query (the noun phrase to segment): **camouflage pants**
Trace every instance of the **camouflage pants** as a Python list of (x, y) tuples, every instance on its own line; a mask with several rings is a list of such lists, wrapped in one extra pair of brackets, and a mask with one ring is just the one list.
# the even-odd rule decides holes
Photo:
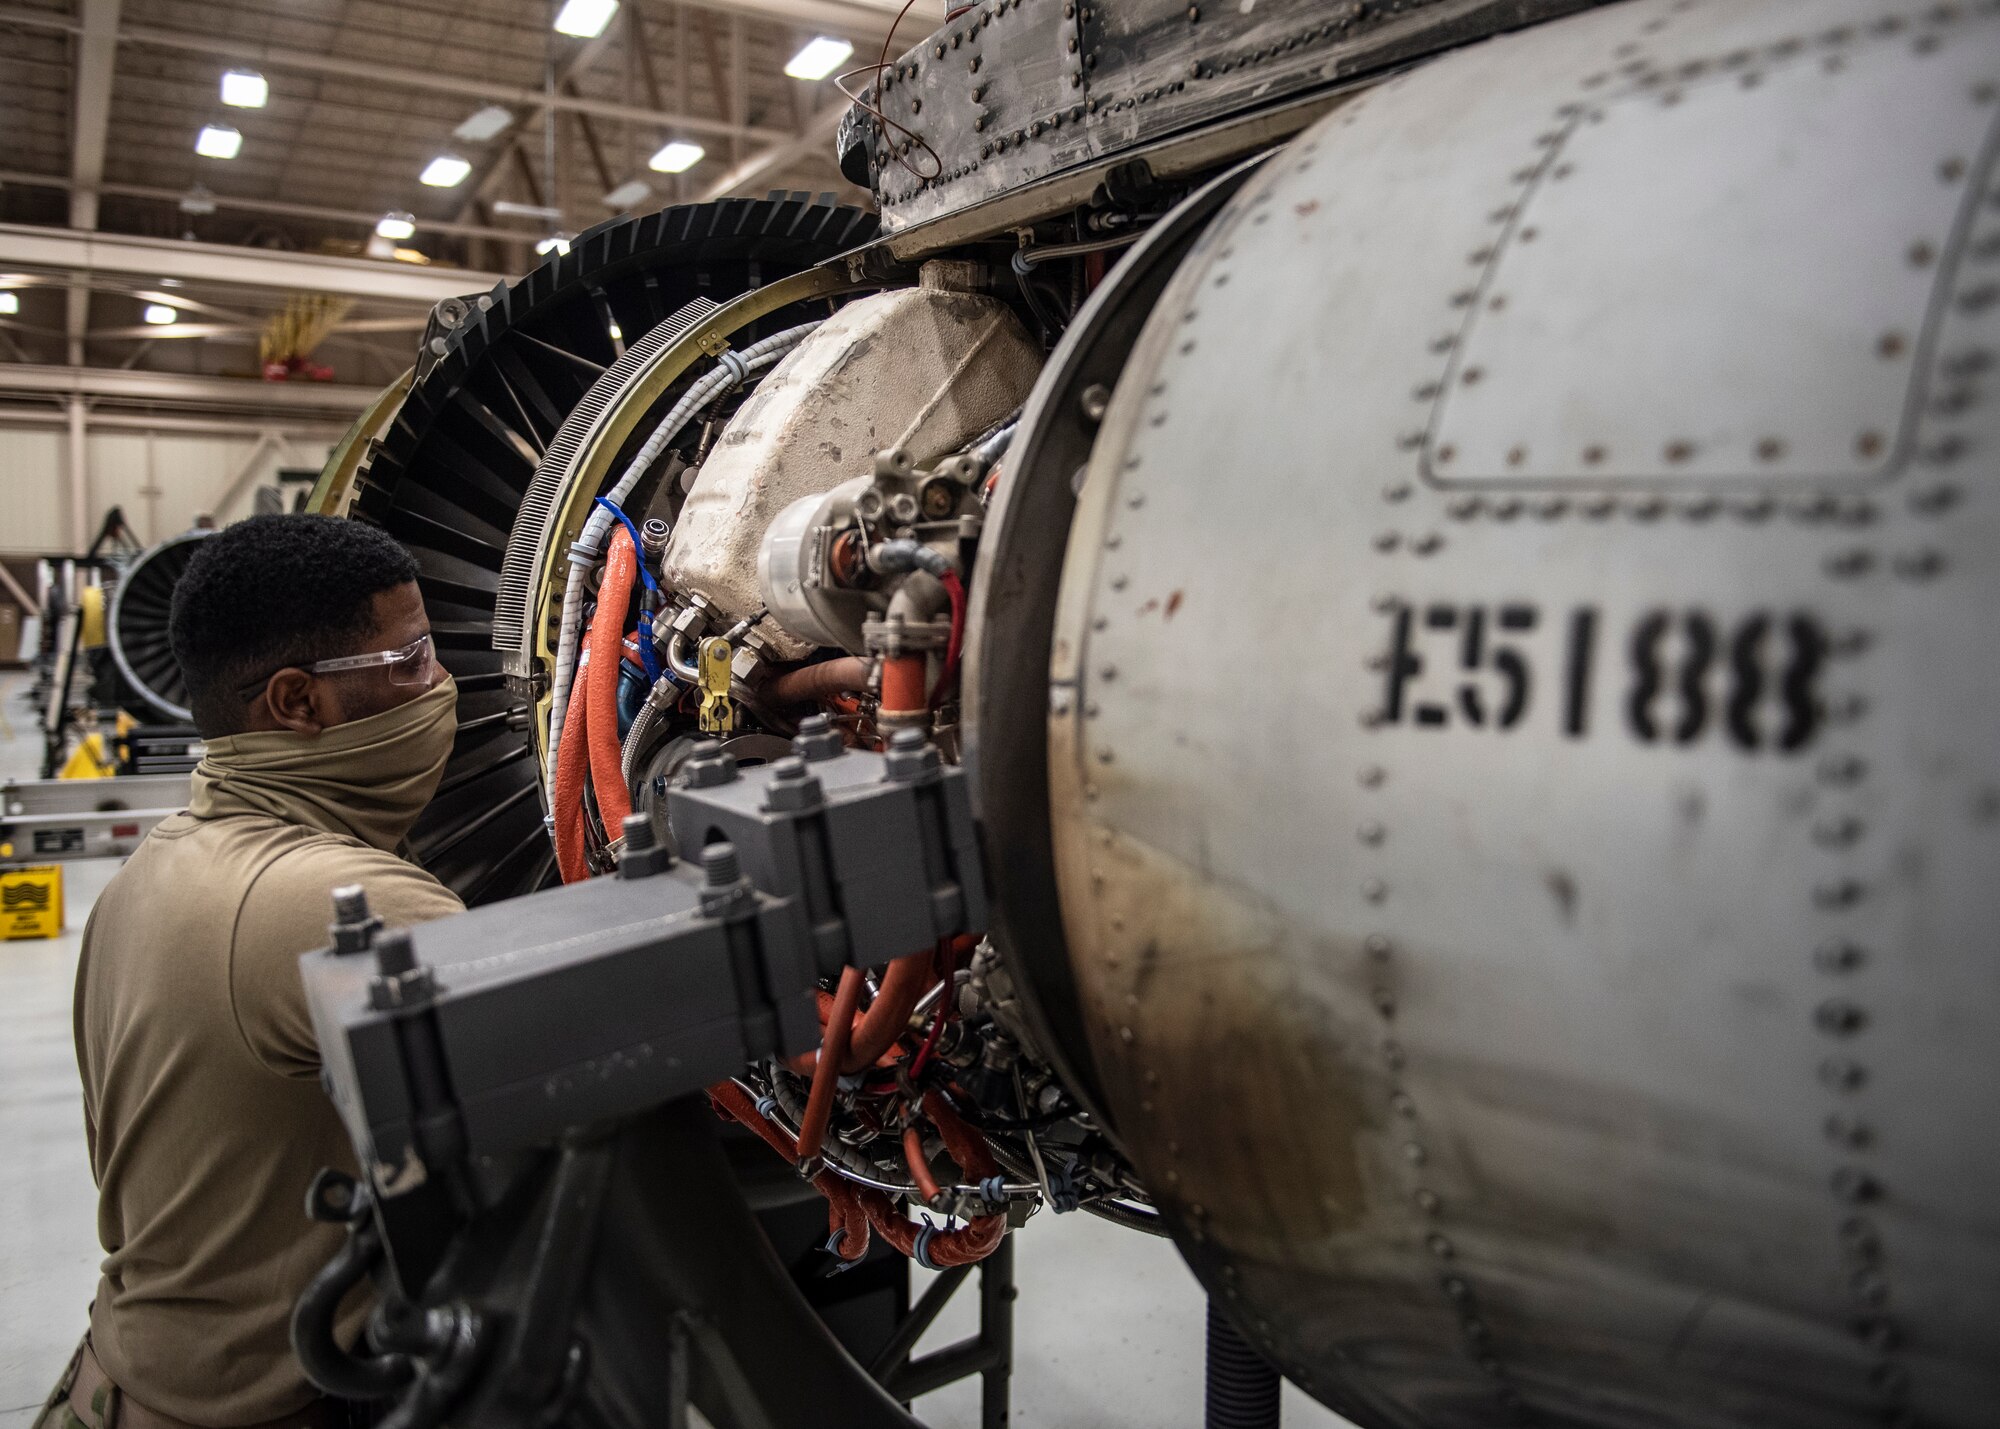
[(30, 1429), (115, 1429), (118, 1421), (119, 1397), (117, 1390), (107, 1382), (99, 1388), (93, 1398), (88, 1418), (80, 1417), (69, 1403), (69, 1395), (78, 1373), (88, 1336), (79, 1343), (62, 1375)]

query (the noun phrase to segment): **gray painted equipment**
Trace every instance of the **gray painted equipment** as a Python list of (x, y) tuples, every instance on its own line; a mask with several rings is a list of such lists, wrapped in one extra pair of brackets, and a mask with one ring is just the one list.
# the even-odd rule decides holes
[(186, 774), (143, 774), (100, 779), (9, 780), (0, 785), (0, 863), (37, 863), (87, 858), (128, 856), (156, 824), (186, 807), (190, 783)]

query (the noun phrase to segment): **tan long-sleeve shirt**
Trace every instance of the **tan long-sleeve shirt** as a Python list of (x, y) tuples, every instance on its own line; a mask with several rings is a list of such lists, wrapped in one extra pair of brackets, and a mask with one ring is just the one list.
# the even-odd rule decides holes
[(189, 1422), (226, 1429), (288, 1414), (316, 1397), (289, 1348), (288, 1320), (299, 1291), (337, 1249), (344, 1231), (305, 1219), (305, 1190), (321, 1166), (355, 1169), (349, 1140), (318, 1083), (319, 1059), (305, 1004), (297, 957), (328, 942), (331, 887), (358, 882), (385, 923), (405, 925), (460, 911), (459, 899), (415, 865), (354, 836), (256, 811), (215, 813), (241, 804), (207, 796), (198, 775), (196, 808), (212, 815), (179, 814), (161, 823), (101, 894), (85, 930), (75, 998), (75, 1028), (105, 1258), (91, 1320), (92, 1344), (109, 1377), (141, 1404)]

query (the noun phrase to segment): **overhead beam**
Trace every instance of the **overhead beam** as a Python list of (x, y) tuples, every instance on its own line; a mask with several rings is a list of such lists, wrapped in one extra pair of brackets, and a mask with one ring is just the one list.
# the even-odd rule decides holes
[[(303, 218), (364, 226), (372, 230), (381, 213), (299, 203), (211, 194), (217, 209)], [(415, 218), (418, 231), (526, 244), (533, 242), (540, 234), (488, 225)], [(108, 181), (99, 183), (97, 191), (101, 195), (139, 198), (178, 205), (185, 194), (183, 190)], [(0, 169), (0, 183), (72, 191), (75, 182), (60, 176)]]
[(97, 227), (98, 192), (103, 176), (121, 0), (82, 0), (81, 23), (75, 37), (76, 57), (73, 86), (70, 226), (88, 230)]
[[(856, 41), (869, 40), (878, 46), (903, 7), (900, 0), (885, 0), (881, 3), (851, 3), (847, 0), (688, 0), (693, 8), (802, 27)], [(906, 18), (897, 32), (913, 44), (936, 26), (928, 17)]]
[[(316, 421), (309, 417), (287, 418), (273, 414), (262, 416), (218, 417), (106, 411), (100, 408), (89, 413), (88, 424), (93, 431), (110, 429), (167, 433), (191, 433), (254, 436), (265, 431), (280, 432), (303, 442), (335, 442), (344, 434), (345, 428), (335, 421)], [(68, 419), (64, 406), (26, 406), (0, 402), (0, 426), (27, 427), (64, 427)]]
[[(535, 90), (442, 70), (430, 70), (358, 60), (248, 40), (134, 24), (117, 31), (117, 42), (244, 61), (271, 70), (330, 75), (433, 93), (451, 93), (537, 110), (545, 106), (626, 122), (728, 137), (739, 132), (746, 138), (771, 142), (783, 140), (782, 131), (753, 127), (740, 128), (711, 117), (663, 112), (636, 106), (559, 93), (552, 97)], [(66, 14), (0, 6), (0, 23), (75, 32), (82, 27)]]
[[(578, 113), (576, 119), (601, 187), (600, 192), (609, 191), (615, 184), (603, 150), (590, 116)], [(566, 79), (560, 87), (564, 93), (573, 96), (578, 92), (574, 79)]]
[(121, 235), (89, 234), (32, 226), (0, 224), (0, 267), (17, 266), (70, 271), (157, 275), (180, 279), (434, 305), (445, 298), (485, 292), (504, 279), (493, 273)]
[[(462, 222), (481, 202), (492, 199), (510, 164), (516, 168), (533, 205), (544, 206), (541, 187), (535, 177), (527, 150), (528, 140), (546, 125), (553, 106), (550, 95), (536, 91), (527, 111), (518, 117), (503, 152), (496, 152), (475, 169), (467, 199), (458, 216)], [(585, 71), (613, 44), (615, 32), (608, 30), (573, 51), (555, 77), (558, 89)], [(551, 174), (549, 187), (556, 190), (555, 175)], [(650, 113), (661, 113), (656, 100)], [(556, 99), (569, 97), (559, 93)]]
[[(263, 334), (263, 323), (199, 322), (176, 322), (168, 325), (144, 325), (94, 330), (93, 337), (117, 340), (135, 340), (210, 339), (254, 342)], [(406, 333), (420, 332), (427, 326), (428, 317), (420, 316), (346, 320), (328, 330), (327, 337), (352, 336), (358, 334)]]
[(825, 106), (808, 119), (802, 132), (785, 143), (756, 153), (715, 180), (700, 195), (704, 202), (743, 193), (753, 193), (767, 186), (766, 179), (814, 155), (830, 155), (832, 143), (842, 117), (848, 107), (845, 99)]
[(88, 398), (231, 409), (246, 408), (260, 412), (277, 411), (311, 412), (329, 415), (349, 415), (367, 408), (380, 394), (379, 388), (351, 384), (264, 381), (106, 368), (0, 363), (0, 394)]
[[(87, 232), (98, 225), (99, 187), (102, 183), (114, 72), (121, 0), (82, 0), (81, 25), (73, 41), (76, 49), (73, 83), (70, 226)], [(87, 285), (72, 284), (67, 296), (65, 330), (68, 362), (83, 363), (91, 297)]]

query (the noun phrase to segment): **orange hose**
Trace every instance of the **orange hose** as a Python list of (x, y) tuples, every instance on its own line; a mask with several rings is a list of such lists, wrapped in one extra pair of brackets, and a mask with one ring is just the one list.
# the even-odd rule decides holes
[[(968, 1180), (976, 1181), (999, 1172), (982, 1135), (964, 1123), (935, 1091), (924, 1094), (923, 1112), (936, 1125), (948, 1151)], [(925, 1251), (932, 1264), (941, 1269), (983, 1259), (997, 1248), (1005, 1234), (1005, 1216), (998, 1214), (974, 1218), (961, 1228), (932, 1234)], [(859, 1196), (875, 1229), (902, 1253), (914, 1258), (920, 1226), (900, 1214), (884, 1193), (864, 1188)], [(916, 1178), (920, 1190), (930, 1191), (923, 1177)], [(905, 1138), (906, 1160), (909, 1156), (911, 1128)]]
[(939, 1196), (940, 1188), (924, 1154), (921, 1131), (913, 1124), (905, 1128), (902, 1142), (907, 1166), (926, 1204), (934, 1203)]
[(842, 1061), (847, 1052), (854, 1015), (864, 984), (860, 970), (851, 967), (844, 970), (830, 1013), (820, 1056), (814, 1070), (806, 1107), (801, 1121), (798, 1139), (799, 1160), (818, 1155), (832, 1111), (832, 1101)]
[[(976, 1217), (963, 1227), (933, 1235), (926, 1251), (933, 1266), (944, 1269), (981, 1260), (997, 1249), (1006, 1232), (1005, 1216), (999, 1215)], [(861, 1188), (859, 1199), (876, 1231), (901, 1253), (914, 1259), (917, 1239), (922, 1227), (899, 1214), (885, 1193), (870, 1188)]]
[(890, 963), (873, 1002), (852, 1030), (845, 1056), (839, 1059), (842, 1073), (851, 1076), (877, 1061), (908, 1031), (908, 1022), (915, 1004), (934, 980), (929, 955), (915, 954)]
[[(829, 1231), (841, 1234), (836, 1251), (844, 1260), (853, 1261), (866, 1254), (869, 1241), (869, 1220), (851, 1185), (830, 1171), (821, 1171), (811, 1182), (829, 1202)], [(707, 1089), (717, 1112), (733, 1119), (750, 1129), (789, 1162), (797, 1162), (797, 1142), (762, 1115), (748, 1095), (732, 1081), (724, 1081)]]
[(883, 716), (920, 716), (929, 709), (929, 701), (925, 683), (927, 660), (922, 654), (884, 657), (881, 695), (879, 708)]
[(607, 837), (619, 838), (624, 820), (631, 814), (631, 800), (621, 767), (621, 749), (618, 731), (617, 695), (623, 652), (623, 627), (637, 570), (637, 554), (628, 530), (621, 524), (614, 529), (589, 641), (592, 656), (588, 672), (587, 698), (591, 709), (588, 747), (592, 786)]
[(778, 707), (814, 702), (836, 695), (866, 690), (871, 662), (862, 657), (845, 656), (798, 668), (777, 676), (770, 681), (764, 692), (770, 703)]
[(586, 701), (573, 699), (569, 703), (557, 755), (556, 783), (551, 797), (558, 867), (563, 883), (579, 882), (588, 876), (585, 834), (584, 792), (588, 765), (588, 725)]
[[(780, 1154), (795, 1163), (815, 1153), (823, 1141), (835, 1078), (829, 1072), (847, 1051), (843, 1030), (853, 1026), (862, 981), (857, 970), (848, 968), (834, 997), (820, 1000), (828, 1035), (814, 1072), (813, 1095), (822, 1096), (824, 1105), (809, 1143), (806, 1134), (815, 1117), (811, 1098), (796, 1141), (757, 1112), (751, 1099), (731, 1081), (708, 1089), (718, 1112), (751, 1128)], [(904, 1255), (915, 1258), (922, 1227), (901, 1214), (887, 1195), (875, 1189), (855, 1187), (829, 1170), (821, 1170), (812, 1182), (829, 1201), (829, 1227), (838, 1255), (851, 1262), (866, 1254), (871, 1226)], [(937, 1128), (951, 1158), (969, 1180), (980, 1180), (1000, 1172), (982, 1135), (964, 1122), (937, 1091), (926, 1091), (921, 1102), (924, 1114)], [(931, 1232), (924, 1251), (931, 1265), (941, 1269), (979, 1261), (997, 1249), (1007, 1231), (1004, 1214), (977, 1216), (958, 1229)], [(913, 1125), (905, 1128), (902, 1141), (905, 1158), (919, 1194), (928, 1202), (938, 1197), (941, 1189), (923, 1154), (921, 1130)], [(878, 1004), (890, 994), (887, 975)], [(891, 975), (903, 964), (919, 962), (915, 957), (891, 966)]]
[(939, 1093), (933, 1090), (925, 1092), (922, 1103), (925, 1114), (937, 1127), (949, 1153), (965, 1173), (972, 1178), (981, 1179), (998, 1173), (1000, 1168), (993, 1158), (982, 1134), (964, 1122)]

